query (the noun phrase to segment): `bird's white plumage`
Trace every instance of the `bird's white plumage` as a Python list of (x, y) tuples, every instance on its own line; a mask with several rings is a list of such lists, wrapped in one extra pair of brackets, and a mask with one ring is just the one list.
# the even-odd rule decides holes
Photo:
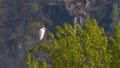
[(40, 40), (42, 40), (44, 36), (45, 32), (45, 27), (41, 27), (43, 28), (40, 28), (38, 33), (39, 39)]

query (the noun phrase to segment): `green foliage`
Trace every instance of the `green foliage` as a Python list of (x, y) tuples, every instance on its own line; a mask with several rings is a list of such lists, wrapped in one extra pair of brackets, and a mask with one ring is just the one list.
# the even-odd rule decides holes
[(45, 60), (37, 61), (33, 58), (31, 54), (37, 51), (43, 51), (47, 54), (51, 61), (49, 63), (51, 64), (52, 68), (119, 68), (120, 60), (120, 27), (118, 24), (116, 27), (116, 31), (113, 39), (112, 37), (108, 38), (104, 31), (104, 29), (99, 27), (95, 19), (90, 20), (88, 17), (86, 20), (85, 28), (83, 30), (78, 23), (76, 26), (77, 30), (75, 34), (74, 29), (72, 26), (73, 25), (67, 24), (65, 23), (63, 27), (57, 26), (56, 27), (56, 34), (54, 34), (50, 32), (49, 33), (50, 41), (49, 39), (50, 43), (48, 46), (48, 44), (32, 47), (34, 48), (29, 49), (29, 53), (26, 59), (26, 64), (27, 64), (29, 68), (35, 68), (31, 66), (35, 66), (37, 68), (40, 66), (44, 68), (46, 68), (46, 64)]
[(110, 38), (110, 43), (111, 53), (113, 57), (112, 56), (111, 68), (120, 68), (120, 25), (116, 25), (115, 29), (116, 29), (114, 37), (114, 39)]
[(91, 20), (89, 20), (89, 17), (86, 21), (86, 23), (85, 28), (81, 34), (80, 39), (81, 37), (81, 39), (80, 43), (81, 41), (81, 45), (83, 48), (83, 53), (85, 56), (86, 63), (90, 65), (89, 66), (85, 65), (86, 66), (89, 68), (94, 68), (94, 67), (98, 68), (102, 68), (106, 67), (104, 68), (109, 68), (110, 58), (110, 54), (108, 53), (109, 49), (108, 51), (107, 41), (107, 37), (104, 32), (104, 29), (99, 27), (97, 24), (96, 20), (95, 19)]
[(26, 58), (26, 63), (29, 68), (39, 68), (36, 66), (38, 66), (37, 62), (35, 60), (31, 55), (32, 54), (28, 54), (28, 56)]
[(31, 54), (29, 53), (26, 57), (26, 63), (28, 67), (29, 68), (46, 68), (46, 65), (45, 60), (41, 59), (41, 58), (37, 61), (33, 58)]
[(39, 63), (38, 68), (46, 68), (46, 64), (44, 59), (42, 57), (40, 60), (39, 58), (38, 65)]
[(114, 36), (116, 40), (116, 41), (120, 42), (120, 25), (118, 23), (115, 28), (116, 29), (115, 36)]

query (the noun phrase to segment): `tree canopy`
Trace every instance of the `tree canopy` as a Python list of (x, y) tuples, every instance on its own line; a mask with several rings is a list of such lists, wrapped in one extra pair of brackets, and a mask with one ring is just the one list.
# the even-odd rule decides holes
[[(85, 28), (82, 29), (78, 23), (76, 26), (77, 29), (75, 33), (72, 25), (65, 23), (63, 27), (57, 26), (56, 27), (56, 33), (54, 34), (51, 32), (49, 32), (49, 34), (50, 40), (49, 38), (50, 44), (45, 44), (33, 47), (34, 48), (29, 49), (29, 53), (26, 57), (26, 64), (27, 64), (29, 68), (46, 68), (47, 64), (49, 64), (53, 67), (51, 68), (119, 68), (120, 58), (119, 59), (120, 53), (120, 25), (118, 25), (116, 26), (116, 30), (114, 36), (115, 37), (108, 37), (105, 32), (104, 29), (104, 28), (99, 27), (95, 19), (90, 20), (88, 17), (86, 20)], [(44, 60), (41, 60), (41, 56), (40, 59), (36, 59), (33, 55), (34, 52), (38, 52), (36, 51), (41, 51), (45, 52), (48, 57), (50, 58), (50, 62), (45, 62), (47, 61), (44, 57)]]

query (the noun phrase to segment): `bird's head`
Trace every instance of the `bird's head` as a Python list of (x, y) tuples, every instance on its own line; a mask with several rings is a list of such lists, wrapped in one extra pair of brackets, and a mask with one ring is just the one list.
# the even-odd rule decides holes
[(46, 27), (45, 27), (40, 28), (46, 30)]
[(49, 30), (44, 26), (39, 29), (47, 30)]

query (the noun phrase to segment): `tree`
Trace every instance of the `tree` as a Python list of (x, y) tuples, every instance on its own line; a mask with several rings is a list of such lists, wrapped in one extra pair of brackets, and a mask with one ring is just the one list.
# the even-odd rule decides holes
[[(65, 23), (63, 27), (57, 26), (56, 25), (57, 32), (56, 30), (56, 34), (49, 32), (50, 40), (51, 43), (49, 45), (47, 44), (42, 45), (33, 47), (34, 48), (29, 49), (29, 53), (27, 57), (32, 57), (31, 59), (28, 59), (26, 60), (30, 62), (27, 62), (29, 68), (35, 68), (33, 67), (29, 67), (30, 65), (34, 66), (34, 64), (32, 64), (30, 60), (35, 61), (38, 63), (37, 60), (33, 59), (32, 55), (32, 53), (33, 53), (39, 50), (40, 51), (45, 51), (46, 53), (49, 57), (51, 59), (50, 63), (52, 66), (52, 68), (110, 68), (111, 56), (109, 53), (108, 43), (107, 37), (104, 31), (104, 29), (99, 27), (95, 19), (91, 20), (88, 17), (86, 21), (85, 29), (82, 29), (79, 24), (75, 25), (77, 26), (77, 31), (75, 34), (73, 26)], [(45, 63), (45, 61), (42, 62)], [(40, 65), (39, 63), (38, 65)]]
[(119, 66), (120, 62), (120, 56), (119, 58), (120, 54), (120, 25), (116, 25), (115, 27), (115, 31), (116, 30), (113, 38), (110, 38), (110, 45), (112, 57), (111, 68), (120, 68), (120, 64)]

